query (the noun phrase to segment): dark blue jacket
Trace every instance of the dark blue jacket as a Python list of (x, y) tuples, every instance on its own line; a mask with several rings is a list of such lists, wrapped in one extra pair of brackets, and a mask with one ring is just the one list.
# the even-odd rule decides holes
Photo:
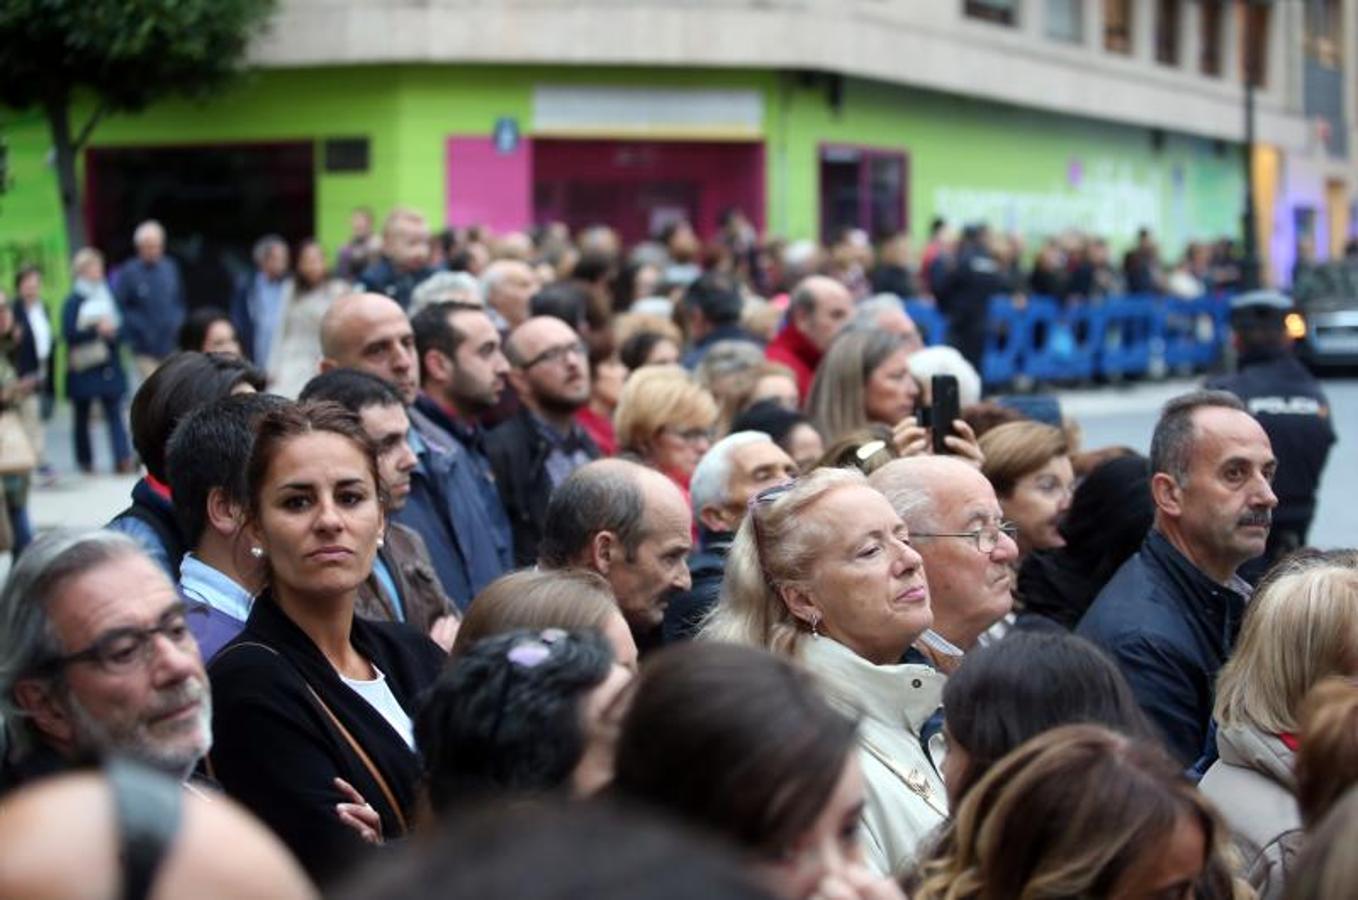
[(165, 256), (150, 266), (137, 258), (128, 261), (119, 272), (113, 289), (123, 311), (124, 321), (123, 333), (134, 354), (165, 358), (177, 349), (178, 335), (186, 315), (186, 301), (178, 265), (172, 258)]
[[(108, 362), (79, 372), (68, 370), (66, 388), (69, 399), (78, 400), (123, 396), (127, 390), (126, 376), (120, 358), (117, 338), (105, 341), (110, 350)], [(81, 294), (73, 293), (64, 302), (62, 317), (62, 335), (70, 348), (102, 340), (95, 328), (76, 329), (80, 305), (84, 298)]]
[(707, 614), (717, 605), (727, 557), (734, 538), (732, 533), (717, 533), (700, 528), (700, 550), (690, 555), (688, 562), (692, 585), (689, 591), (673, 593), (669, 600), (662, 625), (664, 642), (668, 643), (695, 638)]
[(504, 570), (513, 569), (515, 561), (512, 531), (509, 520), (495, 482), (495, 475), (485, 448), (486, 430), (477, 422), (467, 423), (453, 419), (430, 397), (421, 392), (409, 412), (412, 426), (424, 439), (438, 448), (446, 449), (456, 445), (466, 454), (474, 472), (478, 475), (479, 496), (491, 529), (498, 559)]
[(464, 611), (476, 593), (509, 569), (501, 560), (493, 528), (479, 500), (480, 490), (472, 462), (460, 448), (440, 449), (422, 442), (417, 453), (419, 464), (411, 473), (411, 492), (404, 507), (394, 515), (395, 521), (416, 531), (424, 540), (445, 593)]
[(178, 584), (181, 559), (189, 547), (183, 536), (174, 512), (172, 502), (159, 494), (144, 479), (138, 479), (131, 492), (132, 504), (119, 513), (108, 523), (107, 528), (124, 533), (139, 543), (152, 559), (164, 569), (174, 583)]
[(56, 359), (55, 346), (60, 337), (57, 333), (56, 324), (48, 317), (49, 324), (52, 334), (53, 347), (45, 366), (38, 358), (36, 343), (30, 323), (30, 318), (26, 304), (19, 298), (12, 305), (16, 324), (21, 330), (20, 340), (14, 351), (13, 357), (17, 373), (20, 377), (35, 375), (42, 377), (50, 385), (53, 380), (52, 362)]
[(395, 300), (404, 309), (409, 309), (413, 289), (437, 271), (430, 266), (414, 272), (398, 272), (389, 258), (384, 255), (379, 260), (364, 271), (358, 280), (357, 288), (371, 292), (384, 294)]
[(1098, 644), (1118, 663), (1142, 708), (1159, 727), (1171, 751), (1187, 768), (1206, 751), (1217, 675), (1235, 645), (1245, 607), (1248, 586), (1239, 581), (1235, 590), (1216, 583), (1184, 557), (1157, 529), (1152, 529), (1138, 553), (1127, 560), (1102, 590), (1078, 625), (1077, 634)]

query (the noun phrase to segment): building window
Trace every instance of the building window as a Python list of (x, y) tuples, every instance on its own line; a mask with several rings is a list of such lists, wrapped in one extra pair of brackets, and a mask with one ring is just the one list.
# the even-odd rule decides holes
[(1199, 70), (1203, 75), (1218, 76), (1222, 75), (1222, 34), (1224, 18), (1222, 0), (1199, 0), (1200, 17), (1199, 24), (1201, 37), (1200, 44)]
[(1104, 0), (1104, 48), (1110, 52), (1129, 55), (1132, 51), (1132, 0)]
[(1180, 55), (1180, 22), (1181, 4), (1180, 0), (1157, 0), (1156, 9), (1156, 40), (1155, 51), (1157, 63), (1173, 66), (1178, 64)]
[(1071, 43), (1080, 43), (1083, 39), (1082, 0), (1046, 0), (1045, 9), (1045, 32), (1048, 38)]
[(1242, 81), (1247, 80), (1256, 87), (1265, 87), (1267, 83), (1268, 51), (1271, 4), (1266, 4), (1239, 0), (1242, 26), (1241, 62), (1242, 70)]
[(861, 228), (875, 241), (905, 230), (906, 159), (903, 153), (844, 146), (822, 146), (820, 165), (821, 239), (829, 244), (846, 228)]
[(1327, 69), (1341, 69), (1343, 56), (1341, 40), (1343, 25), (1341, 0), (1308, 0), (1305, 4), (1304, 31), (1304, 47), (1308, 59)]
[(1009, 26), (1017, 25), (1018, 18), (1018, 0), (964, 0), (964, 14), (969, 17)]

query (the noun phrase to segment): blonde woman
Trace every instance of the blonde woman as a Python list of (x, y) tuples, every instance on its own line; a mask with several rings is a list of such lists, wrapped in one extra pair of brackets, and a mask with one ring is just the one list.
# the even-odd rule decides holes
[[(910, 346), (905, 338), (893, 332), (860, 330), (847, 330), (836, 337), (816, 371), (807, 400), (806, 413), (827, 443), (832, 444), (846, 435), (874, 424), (880, 424), (892, 429), (893, 440), (900, 455), (907, 456), (930, 452), (931, 438), (929, 430), (920, 424), (920, 388), (910, 371)], [(979, 464), (981, 455), (969, 426), (959, 419), (954, 422), (954, 434), (945, 438), (952, 452)]]
[(689, 481), (698, 462), (711, 446), (718, 408), (710, 393), (694, 383), (687, 371), (677, 365), (657, 365), (635, 370), (625, 383), (615, 411), (614, 422), (617, 444), (621, 454), (633, 456), (640, 462), (665, 474), (683, 490), (687, 500)]
[(1201, 782), (1201, 790), (1218, 805), (1234, 833), (1250, 880), (1264, 898), (1281, 897), (1302, 838), (1294, 771), (1298, 746), (1298, 722), (1303, 700), (1315, 684), (1330, 676), (1358, 674), (1358, 569), (1323, 556), (1289, 563), (1268, 576), (1248, 606), (1236, 650), (1219, 675), (1214, 713), (1219, 757)]
[(864, 853), (870, 866), (880, 874), (900, 873), (911, 863), (922, 839), (947, 819), (945, 788), (920, 743), (920, 729), (939, 707), (944, 678), (926, 665), (899, 664), (906, 651), (932, 625), (933, 617), (921, 558), (909, 545), (907, 528), (883, 495), (871, 488), (858, 470), (817, 468), (797, 482), (765, 490), (754, 498), (728, 555), (720, 603), (702, 630), (701, 638), (760, 647), (800, 662), (815, 675), (833, 703), (861, 717), (858, 748), (867, 793), (862, 817)]
[(1050, 730), (1026, 742), (995, 765), (968, 793), (956, 811), (953, 832), (922, 866), (910, 895), (915, 900), (982, 900), (986, 898), (1164, 898), (1214, 900), (1251, 896), (1235, 886), (1226, 857), (1227, 831), (1211, 808), (1161, 749), (1094, 725), (1070, 725)]

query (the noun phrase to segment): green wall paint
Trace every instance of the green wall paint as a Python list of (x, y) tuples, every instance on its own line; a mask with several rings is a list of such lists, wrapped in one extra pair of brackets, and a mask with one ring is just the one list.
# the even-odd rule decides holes
[(1002, 230), (1016, 230), (1033, 240), (1074, 226), (1107, 236), (1118, 244), (1128, 243), (1139, 226), (1150, 226), (1171, 253), (1189, 239), (1238, 234), (1244, 185), (1237, 148), (1218, 153), (1214, 142), (1182, 135), (1167, 135), (1159, 150), (1153, 149), (1149, 129), (1060, 116), (942, 94), (853, 79), (846, 80), (840, 110), (832, 110), (824, 88), (805, 88), (788, 79), (775, 95), (781, 108), (771, 119), (787, 123), (784, 134), (770, 136), (774, 156), (784, 146), (790, 178), (784, 193), (786, 206), (773, 221), (784, 221), (787, 233), (813, 236), (819, 228), (818, 159), (820, 143), (858, 144), (907, 153), (909, 184), (908, 210), (911, 232), (922, 237), (935, 214), (957, 223), (983, 218)]
[[(138, 116), (110, 118), (95, 132), (94, 146), (251, 142), (368, 136), (372, 168), (364, 174), (316, 174), (317, 236), (333, 250), (347, 234), (349, 210), (367, 204), (381, 213), (397, 204), (412, 206), (441, 223), (445, 199), (444, 142), (449, 135), (489, 135), (497, 118), (510, 115), (531, 136), (532, 87), (537, 83), (754, 88), (765, 94), (767, 220), (770, 230), (792, 237), (814, 236), (818, 229), (818, 150), (822, 143), (859, 144), (905, 152), (909, 157), (908, 207), (911, 230), (921, 236), (936, 213), (958, 222), (984, 216), (1000, 228), (1020, 230), (1031, 240), (1066, 226), (1088, 227), (1124, 244), (1139, 225), (1151, 225), (1171, 253), (1189, 238), (1237, 233), (1243, 191), (1237, 149), (1218, 154), (1210, 141), (1169, 135), (1157, 152), (1146, 129), (1064, 117), (880, 83), (846, 78), (839, 111), (831, 109), (824, 87), (806, 86), (795, 77), (766, 71), (429, 65), (425, 66), (359, 66), (255, 72), (208, 104), (167, 101)], [(35, 251), (56, 261), (65, 257), (54, 178), (46, 162), (47, 126), (38, 114), (0, 110), (0, 133), (8, 141), (12, 186), (0, 200), (0, 276), (8, 280), (13, 258)]]

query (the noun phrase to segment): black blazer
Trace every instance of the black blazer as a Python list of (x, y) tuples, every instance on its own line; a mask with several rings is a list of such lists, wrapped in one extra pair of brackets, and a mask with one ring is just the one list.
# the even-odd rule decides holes
[[(265, 593), (254, 602), (243, 632), (216, 655), (208, 669), (212, 684), (214, 745), (210, 754), (210, 772), (226, 791), (271, 827), (318, 883), (327, 883), (364, 855), (368, 846), (336, 817), (335, 805), (345, 800), (332, 783), (337, 775), (352, 784), (381, 816), (384, 835), (389, 839), (402, 835), (400, 819), (374, 777), (310, 693), (310, 686), (359, 744), (383, 776), (407, 825), (414, 820), (420, 768), (416, 755), (372, 706), (346, 685), (313, 642)], [(354, 647), (383, 672), (399, 704), (414, 719), (420, 694), (434, 681), (446, 656), (430, 639), (401, 624), (372, 622), (355, 617), (350, 638)]]
[[(528, 567), (536, 564), (549, 500), (553, 487), (545, 464), (552, 449), (547, 438), (543, 436), (526, 408), (522, 408), (518, 413), (489, 432), (486, 437), (486, 449), (505, 510), (511, 523), (516, 567)], [(602, 451), (578, 426), (580, 443), (590, 459), (599, 459)]]

